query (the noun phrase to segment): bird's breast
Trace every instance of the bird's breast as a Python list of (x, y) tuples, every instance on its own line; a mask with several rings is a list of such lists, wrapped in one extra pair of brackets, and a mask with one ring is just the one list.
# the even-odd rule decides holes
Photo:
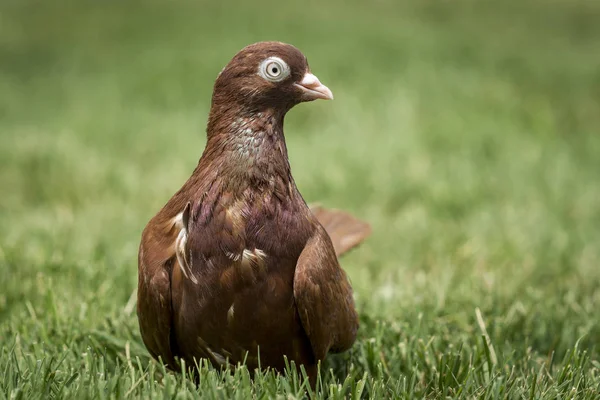
[(293, 282), (297, 259), (306, 242), (310, 228), (304, 214), (288, 205), (278, 204), (268, 204), (263, 201), (230, 200), (226, 197), (213, 206), (212, 218), (206, 224), (200, 225), (192, 223), (190, 227), (182, 226), (177, 249), (183, 248), (189, 260), (189, 268), (182, 268), (178, 273), (182, 287), (174, 288), (177, 320), (176, 332), (181, 352), (215, 360), (222, 356), (234, 361), (248, 360), (257, 355), (260, 347), (261, 357), (273, 357), (273, 362), (280, 359), (282, 353), (299, 360), (306, 350), (306, 341), (295, 307), (293, 292)]

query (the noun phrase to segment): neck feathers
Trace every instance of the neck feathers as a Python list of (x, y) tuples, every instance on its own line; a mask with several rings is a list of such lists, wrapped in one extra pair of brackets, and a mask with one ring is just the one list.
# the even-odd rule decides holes
[(241, 112), (237, 110), (213, 106), (210, 115), (207, 130), (207, 146), (199, 163), (218, 169), (218, 174), (222, 179), (222, 184), (232, 189), (244, 190), (249, 187), (271, 189), (275, 192), (282, 195), (290, 195), (296, 190), (291, 173), (283, 130), (283, 124), (284, 114), (271, 110)]

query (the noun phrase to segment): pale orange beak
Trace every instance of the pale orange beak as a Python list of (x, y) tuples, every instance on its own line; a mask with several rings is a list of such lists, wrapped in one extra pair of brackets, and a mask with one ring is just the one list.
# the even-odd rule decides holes
[(311, 73), (307, 72), (304, 76), (301, 82), (294, 84), (298, 87), (303, 90), (303, 94), (302, 101), (310, 101), (318, 99), (333, 100), (333, 95), (330, 89), (326, 86), (322, 84), (316, 76)]

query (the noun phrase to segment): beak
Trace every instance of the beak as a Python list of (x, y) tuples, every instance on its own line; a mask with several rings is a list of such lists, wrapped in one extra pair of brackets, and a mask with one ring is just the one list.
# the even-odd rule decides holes
[(333, 95), (330, 89), (326, 86), (322, 84), (316, 76), (308, 72), (307, 72), (299, 83), (294, 84), (303, 91), (302, 98), (303, 101), (310, 101), (318, 99), (333, 100)]

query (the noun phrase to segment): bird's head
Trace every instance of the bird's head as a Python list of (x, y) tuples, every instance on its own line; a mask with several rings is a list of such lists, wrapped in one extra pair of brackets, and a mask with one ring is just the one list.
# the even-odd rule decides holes
[(294, 46), (279, 42), (260, 42), (246, 47), (236, 54), (219, 75), (214, 86), (213, 99), (213, 104), (237, 104), (245, 108), (260, 111), (266, 108), (270, 108), (285, 112), (300, 102), (310, 101), (318, 99), (333, 99), (332, 92), (311, 73), (306, 57)]

